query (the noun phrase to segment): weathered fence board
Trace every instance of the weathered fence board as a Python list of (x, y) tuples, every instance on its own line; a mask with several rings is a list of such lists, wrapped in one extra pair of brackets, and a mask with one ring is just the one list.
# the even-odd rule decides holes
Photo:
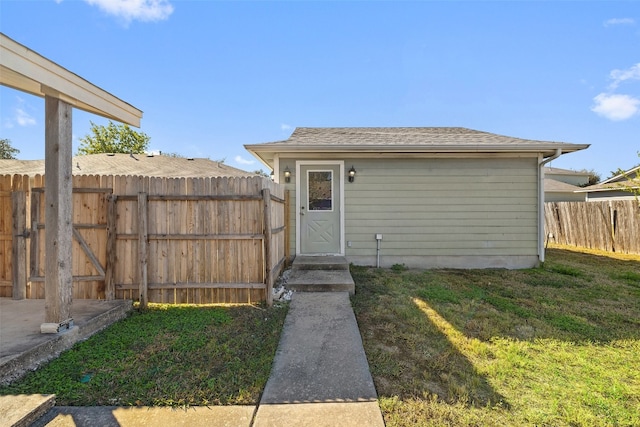
[[(154, 302), (177, 303), (243, 303), (270, 300), (268, 288), (284, 265), (284, 216), (285, 194), (281, 186), (261, 177), (239, 178), (154, 178), (134, 176), (73, 176), (73, 298), (104, 299), (122, 298)], [(19, 189), (24, 191), (27, 208), (23, 215), (28, 236), (26, 298), (44, 298), (45, 230), (43, 176), (31, 177), (0, 176), (0, 296), (12, 296), (12, 226), (12, 194)], [(270, 194), (267, 200), (263, 199), (267, 189)], [(271, 252), (270, 261), (264, 257)]]
[(545, 203), (545, 231), (548, 241), (566, 245), (630, 254), (640, 254), (640, 206), (637, 201), (629, 200), (627, 201), (586, 202), (553, 202)]
[(13, 226), (12, 201), (12, 185), (13, 177), (10, 175), (2, 175), (0, 178), (0, 297), (11, 297), (13, 288), (12, 283), (13, 271), (11, 259), (13, 242), (12, 235)]

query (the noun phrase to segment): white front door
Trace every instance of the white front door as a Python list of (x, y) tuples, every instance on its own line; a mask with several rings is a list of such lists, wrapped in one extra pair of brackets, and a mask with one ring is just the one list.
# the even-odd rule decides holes
[(342, 180), (343, 164), (334, 162), (298, 162), (298, 196), (297, 201), (298, 213), (299, 253), (303, 255), (339, 254), (343, 253), (342, 238)]

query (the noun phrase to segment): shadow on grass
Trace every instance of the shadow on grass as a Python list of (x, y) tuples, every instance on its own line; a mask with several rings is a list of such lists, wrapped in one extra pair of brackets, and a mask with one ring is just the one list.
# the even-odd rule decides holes
[(609, 343), (625, 339), (640, 340), (640, 318), (636, 315), (640, 310), (640, 262), (618, 260), (602, 257), (570, 253), (562, 255), (562, 260), (551, 258), (543, 268), (513, 271), (503, 270), (449, 270), (414, 272), (404, 272), (402, 280), (410, 286), (414, 295), (437, 307), (454, 326), (468, 336), (486, 341), (496, 337), (502, 337), (520, 340), (551, 339), (580, 343), (587, 342)]
[[(517, 351), (519, 343), (547, 340), (559, 343), (606, 345), (618, 340), (640, 340), (640, 262), (621, 260), (555, 250), (550, 252), (544, 268), (524, 270), (437, 270), (377, 269), (352, 266), (352, 274), (356, 283), (356, 292), (353, 303), (378, 393), (381, 397), (421, 398), (427, 395), (437, 395), (440, 400), (479, 407), (494, 406), (509, 407), (509, 402), (493, 388), (486, 375), (478, 371), (475, 358), (483, 359), (485, 367), (499, 356), (491, 354), (494, 340), (509, 340), (516, 344), (508, 348)], [(513, 363), (529, 363), (526, 357)], [(515, 353), (514, 360), (522, 356)]]
[[(494, 390), (485, 376), (478, 372), (465, 353), (465, 347), (475, 344), (468, 340), (423, 300), (419, 298), (397, 298), (388, 294), (386, 286), (378, 280), (370, 281), (365, 279), (366, 285), (357, 288), (353, 301), (370, 367), (379, 397), (422, 398), (435, 395), (439, 400), (478, 407), (497, 406), (508, 408), (509, 404), (504, 397)], [(355, 273), (356, 284), (363, 283), (361, 275)]]

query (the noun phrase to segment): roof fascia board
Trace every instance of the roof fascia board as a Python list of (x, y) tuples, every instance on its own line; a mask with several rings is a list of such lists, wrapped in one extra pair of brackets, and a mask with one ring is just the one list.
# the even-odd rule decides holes
[(139, 127), (143, 112), (82, 78), (0, 33), (0, 58), (1, 64), (0, 83), (18, 90), (42, 97), (46, 95), (55, 97), (64, 101), (77, 108), (124, 123)]
[[(245, 149), (251, 154), (255, 157), (264, 165), (269, 168), (273, 169), (273, 154), (271, 153), (266, 153), (268, 154), (272, 154), (271, 156), (261, 156), (260, 154), (249, 148), (245, 144)], [(270, 158), (272, 162), (270, 165), (269, 160)]]
[(598, 184), (606, 184), (614, 182), (619, 182), (617, 181), (621, 178), (625, 178), (626, 180), (633, 179), (633, 177), (629, 176), (635, 173), (640, 173), (640, 165), (622, 173), (614, 176)]
[[(370, 152), (357, 153), (355, 152), (332, 152), (333, 156), (329, 155), (325, 152), (295, 152), (276, 151), (281, 159), (292, 158), (303, 160), (310, 159), (317, 159), (320, 154), (324, 160), (332, 158), (339, 159), (377, 159), (381, 158), (408, 159), (428, 159), (451, 158), (487, 158), (487, 154), (491, 154), (491, 158), (502, 158), (506, 159), (521, 158), (537, 158), (539, 153), (482, 153), (478, 152), (468, 153), (412, 153), (414, 152), (400, 153)], [(272, 168), (275, 155), (275, 151), (263, 152), (257, 152), (247, 148), (250, 153), (266, 166)]]
[(248, 150), (256, 152), (277, 152), (281, 153), (288, 152), (364, 152), (409, 153), (427, 153), (431, 152), (444, 153), (463, 153), (467, 152), (480, 153), (514, 152), (549, 153), (555, 154), (556, 150), (561, 149), (563, 153), (567, 153), (577, 151), (588, 148), (590, 144), (572, 144), (536, 145), (526, 144), (505, 146), (505, 145), (429, 145), (405, 145), (403, 146), (395, 145), (300, 145), (282, 144), (264, 145), (259, 144), (245, 146)]
[(592, 188), (586, 187), (582, 189), (574, 191), (580, 193), (588, 193), (618, 191), (626, 191), (640, 189), (640, 186), (636, 185), (622, 185), (622, 183), (618, 186), (614, 186), (602, 188)]
[(297, 158), (302, 159), (317, 158), (320, 153), (324, 158), (347, 158), (351, 159), (362, 158), (387, 158), (402, 159), (406, 158), (417, 159), (444, 158), (488, 158), (487, 154), (491, 154), (491, 158), (537, 158), (538, 153), (489, 153), (479, 152), (457, 153), (446, 153), (438, 152), (434, 153), (416, 152), (398, 152), (394, 153), (382, 152), (368, 152), (364, 153), (348, 152), (335, 152), (333, 156), (327, 156), (327, 153), (315, 152), (278, 152), (281, 158)]

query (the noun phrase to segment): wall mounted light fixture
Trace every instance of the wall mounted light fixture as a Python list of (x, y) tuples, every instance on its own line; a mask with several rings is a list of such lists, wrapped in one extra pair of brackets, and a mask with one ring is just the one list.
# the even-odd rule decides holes
[(354, 182), (356, 173), (356, 171), (353, 166), (352, 166), (350, 170), (348, 172), (348, 178), (349, 182)]
[(290, 182), (291, 176), (291, 172), (287, 166), (284, 171), (285, 182), (288, 183)]

